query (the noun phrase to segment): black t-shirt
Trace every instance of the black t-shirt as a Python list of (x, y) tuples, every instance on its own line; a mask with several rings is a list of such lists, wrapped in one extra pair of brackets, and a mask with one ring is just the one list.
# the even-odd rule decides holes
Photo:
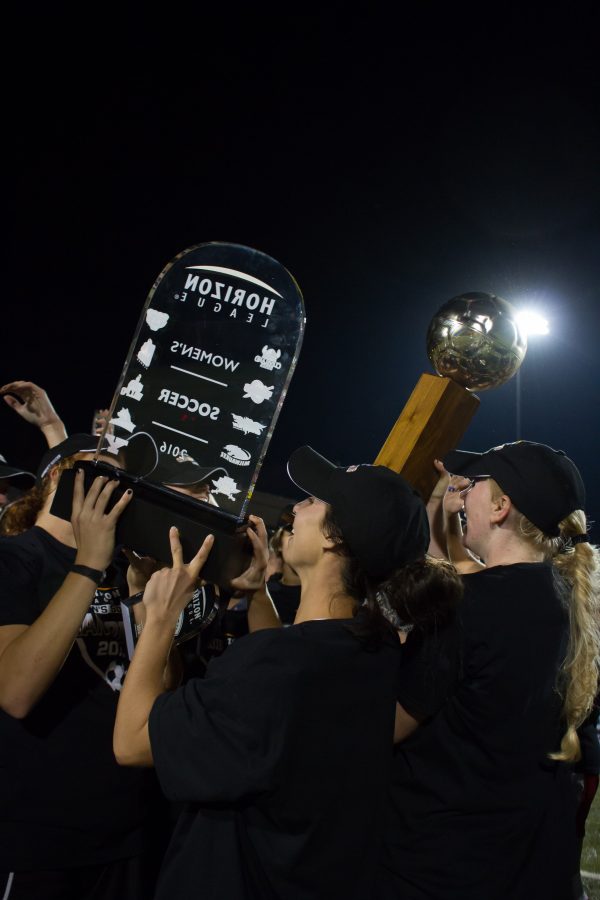
[[(138, 854), (142, 847), (142, 824), (148, 813), (156, 782), (152, 772), (117, 767), (112, 750), (112, 736), (118, 695), (127, 666), (120, 602), (127, 590), (115, 571), (110, 572), (97, 590), (78, 636), (53, 684), (27, 717), (19, 721), (0, 710), (0, 871), (55, 869), (98, 863)], [(59, 589), (75, 557), (75, 551), (36, 526), (20, 536), (0, 538), (0, 625), (33, 624)]]
[(150, 736), (155, 765), (163, 791), (171, 800), (188, 801), (172, 840), (159, 883), (158, 898), (194, 898), (310, 900), (338, 898), (365, 900), (370, 894), (377, 834), (391, 764), (396, 675), (400, 652), (395, 635), (377, 651), (369, 651), (348, 631), (347, 622), (327, 620), (256, 632), (234, 642), (223, 656), (212, 661), (204, 679), (193, 679), (174, 693), (159, 696), (150, 715)]
[(397, 696), (400, 703), (424, 723), (395, 752), (391, 798), (386, 824), (381, 896), (409, 898), (455, 898), (459, 900), (486, 900), (542, 897), (546, 900), (568, 899), (573, 846), (573, 796), (567, 766), (551, 761), (547, 755), (558, 748), (562, 732), (558, 674), (566, 653), (569, 629), (563, 589), (549, 564), (519, 564), (491, 568), (465, 577), (465, 596), (458, 622), (440, 636), (407, 644), (399, 677)]

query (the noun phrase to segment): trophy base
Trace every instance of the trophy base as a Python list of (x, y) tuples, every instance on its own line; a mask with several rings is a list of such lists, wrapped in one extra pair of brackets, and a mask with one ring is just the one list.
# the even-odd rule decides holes
[(479, 405), (479, 398), (446, 377), (423, 374), (417, 384), (378, 455), (375, 461), (375, 465), (383, 465), (399, 473), (420, 493), (423, 500), (427, 502), (439, 477), (433, 465), (434, 458), (442, 459), (451, 450), (455, 449)]
[[(203, 580), (224, 587), (248, 567), (252, 557), (252, 548), (246, 533), (248, 525), (232, 514), (164, 487), (144, 481), (110, 465), (94, 461), (81, 461), (76, 466), (84, 471), (85, 492), (88, 491), (95, 477), (102, 475), (119, 480), (119, 486), (113, 493), (108, 509), (112, 507), (127, 489), (132, 489), (133, 496), (117, 523), (116, 542), (141, 555), (150, 557), (165, 564), (171, 564), (169, 533), (170, 526), (178, 527), (185, 562), (189, 562), (195, 554), (208, 534), (214, 534), (215, 540), (201, 575)], [(70, 521), (75, 471), (71, 469), (62, 472), (50, 513)]]

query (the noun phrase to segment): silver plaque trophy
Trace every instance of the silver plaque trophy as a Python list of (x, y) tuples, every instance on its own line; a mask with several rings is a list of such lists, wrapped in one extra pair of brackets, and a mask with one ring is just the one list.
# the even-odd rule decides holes
[[(97, 460), (82, 464), (88, 486), (98, 473), (120, 478), (121, 486), (115, 493), (117, 499), (129, 487), (134, 496), (118, 522), (117, 541), (140, 554), (165, 562), (170, 561), (169, 526), (178, 526), (185, 559), (191, 558), (209, 532), (216, 539), (202, 575), (206, 580), (224, 586), (247, 566), (251, 554), (246, 534), (246, 511), (298, 359), (305, 323), (303, 299), (296, 281), (284, 267), (264, 253), (237, 244), (205, 243), (186, 250), (166, 265), (147, 296), (98, 446), (98, 453), (115, 456), (116, 469)], [(67, 471), (61, 480), (52, 513), (70, 517), (73, 478)], [(193, 486), (204, 485), (211, 502), (191, 496)]]

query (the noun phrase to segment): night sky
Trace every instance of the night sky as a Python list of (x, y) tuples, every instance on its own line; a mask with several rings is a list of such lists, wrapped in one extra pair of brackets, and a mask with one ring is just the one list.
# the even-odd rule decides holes
[[(4, 88), (5, 180), (10, 194), (1, 381), (29, 379), (45, 387), (71, 431), (88, 431), (94, 408), (109, 405), (147, 292), (164, 265), (182, 249), (212, 239), (245, 244), (270, 254), (292, 272), (303, 291), (308, 318), (304, 346), (257, 488), (290, 495), (284, 462), (294, 447), (307, 442), (329, 457), (347, 464), (373, 460), (422, 371), (432, 371), (425, 350), (426, 327), (436, 310), (451, 297), (469, 291), (486, 291), (542, 311), (551, 324), (548, 337), (532, 337), (521, 372), (522, 434), (516, 435), (516, 382), (480, 395), (482, 404), (460, 446), (477, 451), (519, 437), (562, 447), (579, 464), (588, 488), (588, 516), (600, 520), (600, 488), (597, 477), (600, 306), (600, 73), (592, 21), (538, 20), (536, 11), (503, 11), (503, 22), (460, 18), (422, 4), (404, 20), (390, 20), (376, 9), (361, 17), (339, 3), (317, 11), (283, 13), (273, 20), (264, 9), (184, 12), (173, 5), (159, 14), (76, 20), (59, 6), (13, 24), (14, 63)], [(44, 441), (7, 408), (0, 408), (1, 447), (10, 462), (36, 467)]]

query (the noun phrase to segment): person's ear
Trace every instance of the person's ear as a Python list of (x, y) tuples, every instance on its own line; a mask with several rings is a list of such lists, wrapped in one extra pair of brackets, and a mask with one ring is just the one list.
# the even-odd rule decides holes
[(502, 525), (506, 520), (512, 508), (512, 501), (507, 495), (503, 494), (493, 499), (491, 505), (491, 513), (490, 520), (492, 525)]
[(48, 475), (53, 486), (55, 489), (58, 482), (60, 475), (59, 469), (58, 465), (54, 465), (49, 471)]

